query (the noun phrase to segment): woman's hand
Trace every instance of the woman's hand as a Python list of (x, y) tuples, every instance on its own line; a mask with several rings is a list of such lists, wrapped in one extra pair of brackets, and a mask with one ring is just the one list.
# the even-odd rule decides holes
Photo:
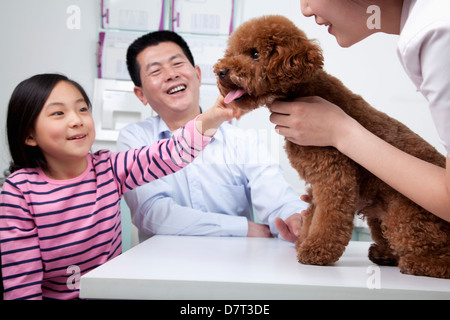
[(307, 146), (337, 146), (340, 139), (345, 132), (346, 127), (353, 119), (348, 116), (342, 109), (330, 102), (320, 97), (302, 97), (292, 101), (275, 101), (270, 108), (271, 113), (270, 121), (276, 125), (275, 129), (290, 141), (297, 144)]

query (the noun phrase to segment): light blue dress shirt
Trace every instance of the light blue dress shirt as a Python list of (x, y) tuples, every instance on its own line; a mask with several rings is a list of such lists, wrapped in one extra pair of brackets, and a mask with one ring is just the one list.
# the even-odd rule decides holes
[[(132, 220), (139, 230), (141, 240), (154, 234), (221, 236), (247, 236), (249, 220), (253, 222), (256, 214), (259, 222), (269, 225), (272, 234), (278, 235), (274, 222), (276, 217), (286, 218), (295, 213), (299, 213), (306, 208), (307, 204), (300, 200), (299, 196), (283, 177), (280, 166), (269, 153), (266, 146), (260, 143), (255, 132), (243, 130), (225, 122), (219, 129), (211, 142), (191, 164), (179, 171), (128, 192), (124, 196), (132, 215)], [(163, 120), (157, 116), (127, 126), (121, 130), (117, 143), (118, 151), (137, 148), (171, 136), (171, 132)]]

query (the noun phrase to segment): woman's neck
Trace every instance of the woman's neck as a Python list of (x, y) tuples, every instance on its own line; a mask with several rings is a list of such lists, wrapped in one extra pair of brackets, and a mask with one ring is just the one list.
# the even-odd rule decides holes
[(378, 2), (381, 12), (381, 29), (378, 31), (390, 34), (400, 34), (401, 22), (403, 7), (404, 0), (380, 0)]

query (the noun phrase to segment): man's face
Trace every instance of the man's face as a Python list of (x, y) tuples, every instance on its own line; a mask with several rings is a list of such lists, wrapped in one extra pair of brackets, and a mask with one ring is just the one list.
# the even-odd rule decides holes
[(173, 117), (178, 117), (183, 113), (187, 114), (199, 111), (199, 90), (201, 82), (201, 72), (199, 66), (193, 67), (179, 46), (172, 42), (164, 42), (154, 46), (148, 47), (137, 56), (137, 60), (140, 66), (140, 76), (142, 83), (142, 87), (136, 87), (135, 92), (138, 97), (144, 104), (148, 104), (164, 119), (170, 120)]

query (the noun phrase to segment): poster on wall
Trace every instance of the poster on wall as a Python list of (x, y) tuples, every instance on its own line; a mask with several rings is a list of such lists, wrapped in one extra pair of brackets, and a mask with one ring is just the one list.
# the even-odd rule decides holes
[(100, 32), (99, 34), (97, 63), (98, 69), (98, 78), (124, 80), (131, 80), (127, 69), (126, 60), (126, 53), (130, 44), (142, 34), (109, 32)]
[(217, 80), (213, 68), (214, 64), (218, 61), (218, 59), (222, 58), (226, 49), (227, 41), (227, 37), (208, 37), (196, 35), (184, 35), (183, 33), (183, 37), (187, 43), (194, 57), (195, 62), (200, 68), (202, 72), (202, 84), (211, 84), (216, 85)]
[(165, 7), (165, 0), (101, 0), (102, 20), (102, 29), (109, 29), (132, 30), (136, 31), (161, 30), (164, 28)]
[(217, 35), (229, 35), (233, 30), (234, 22), (235, 0), (223, 0), (219, 1), (215, 0), (172, 0), (172, 30), (176, 32), (198, 34)]

